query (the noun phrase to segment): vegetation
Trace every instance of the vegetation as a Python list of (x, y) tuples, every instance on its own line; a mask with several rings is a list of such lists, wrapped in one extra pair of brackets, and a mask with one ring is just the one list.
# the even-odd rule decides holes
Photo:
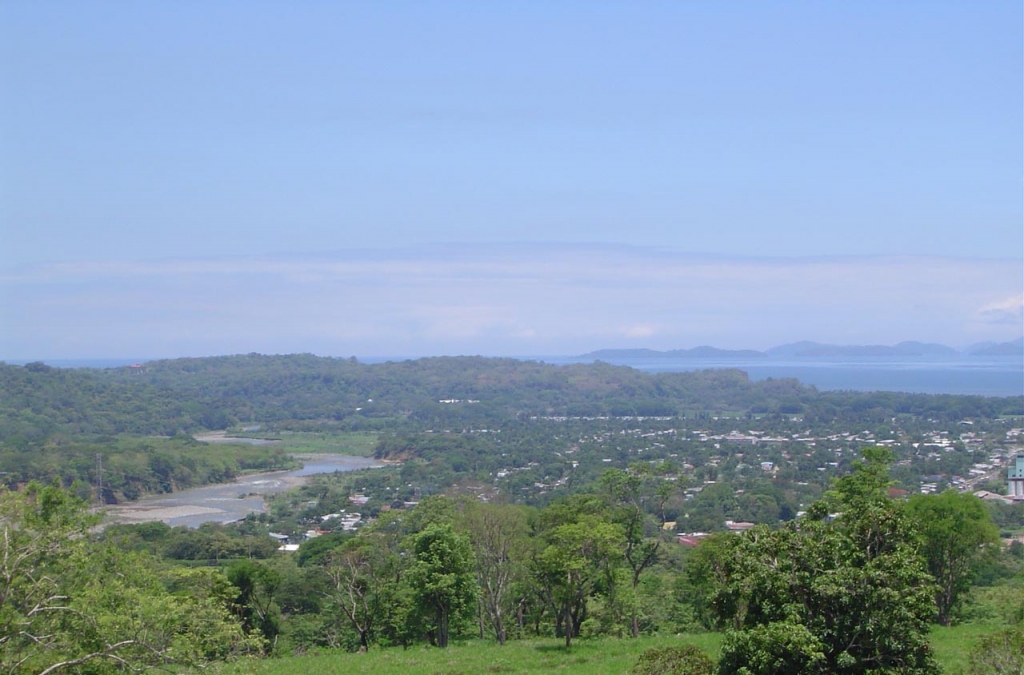
[(1009, 628), (1005, 628), (982, 639), (972, 651), (972, 661), (969, 673), (973, 675), (1012, 675), (1024, 672), (1024, 627), (1017, 626)]
[(199, 442), (189, 436), (180, 434), (172, 438), (126, 437), (80, 440), (52, 440), (41, 444), (18, 447), (8, 442), (0, 444), (0, 479), (10, 488), (33, 481), (49, 482), (55, 478), (84, 499), (100, 498), (106, 505), (136, 499), (144, 494), (161, 494), (211, 483), (226, 482), (245, 472), (297, 468), (299, 463), (280, 448), (242, 444), (218, 444), (216, 451), (211, 451), (210, 444)]
[[(726, 482), (718, 504), (702, 495), (686, 513), (695, 530), (721, 529), (720, 510), (730, 519), (769, 523), (791, 518), (800, 505), (817, 499), (831, 478), (846, 471), (859, 449), (874, 439), (897, 438), (906, 446), (897, 474), (906, 489), (917, 489), (921, 476), (937, 476), (940, 488), (981, 460), (962, 437), (961, 421), (970, 420), (972, 433), (990, 434), (1008, 430), (1010, 420), (1024, 415), (1024, 397), (994, 398), (883, 393), (819, 392), (790, 379), (753, 382), (738, 370), (651, 374), (601, 363), (558, 366), (510, 359), (438, 358), (368, 365), (349, 359), (254, 355), (170, 360), (105, 370), (57, 369), (36, 362), (22, 367), (0, 364), (0, 480), (11, 487), (56, 477), (81, 495), (101, 488), (104, 503), (232, 479), (238, 472), (286, 467), (289, 453), (341, 452), (397, 461), (422, 460), (430, 469), (409, 462), (402, 480), (431, 494), (468, 478), (480, 480), (503, 472), (501, 490), (524, 501), (543, 502), (540, 485), (586, 486), (600, 477), (605, 457), (622, 469), (640, 455), (694, 465), (688, 480)], [(753, 427), (770, 442), (755, 441), (761, 457), (777, 466), (774, 485), (751, 484), (749, 466), (730, 434)], [(275, 446), (217, 446), (215, 450), (189, 440), (196, 431), (225, 430), (280, 440)], [(931, 433), (947, 435), (957, 453), (927, 452), (924, 444)], [(807, 455), (798, 439), (809, 433), (819, 438), (842, 438)], [(638, 447), (636, 435), (665, 434), (658, 442)], [(574, 464), (568, 456), (574, 451), (582, 455)], [(855, 439), (850, 430), (867, 430)]]
[(172, 665), (198, 665), (251, 652), (257, 647), (230, 617), (223, 578), (205, 571), (174, 570), (167, 579), (177, 591), (170, 591), (152, 571), (152, 562), (143, 554), (131, 554), (88, 541), (86, 532), (97, 520), (86, 513), (83, 502), (57, 487), (31, 484), (20, 492), (0, 491), (0, 673), (111, 672)]
[[(644, 652), (668, 650), (692, 646), (716, 661), (721, 643), (721, 633), (700, 633), (681, 635), (642, 636), (637, 639), (595, 638), (578, 641), (569, 651), (557, 640), (532, 638), (510, 641), (501, 647), (494, 641), (467, 640), (455, 642), (446, 651), (428, 647), (373, 650), (365, 654), (337, 651), (321, 650), (284, 659), (271, 659), (228, 666), (218, 670), (226, 675), (298, 675), (311, 672), (341, 675), (346, 674), (404, 673), (410, 675), (505, 673), (520, 675), (546, 675), (553, 672), (583, 675), (623, 675), (637, 666)], [(933, 631), (932, 641), (942, 672), (951, 675), (969, 675), (974, 664), (981, 665), (972, 653), (979, 652), (985, 636), (993, 631), (993, 627), (966, 624), (949, 628), (939, 627)], [(974, 673), (990, 672), (974, 667)]]
[(574, 673), (580, 675), (622, 675), (631, 671), (644, 651), (692, 644), (713, 657), (721, 638), (716, 634), (694, 635), (659, 637), (642, 636), (636, 640), (603, 639), (597, 638), (578, 641), (569, 651), (557, 640), (530, 638), (510, 641), (500, 647), (495, 641), (466, 640), (455, 642), (445, 650), (424, 646), (405, 649), (373, 650), (365, 654), (321, 650), (285, 659), (270, 659), (254, 663), (238, 663), (218, 670), (225, 675), (302, 675), (313, 672), (329, 675), (363, 675), (399, 673), (410, 675), (435, 675), (440, 672), (455, 675), (475, 675), (479, 673), (506, 673), (512, 675), (547, 675), (551, 673)]
[(936, 585), (935, 607), (937, 621), (943, 625), (951, 625), (955, 611), (959, 609), (975, 573), (984, 557), (991, 555), (998, 543), (998, 529), (981, 501), (972, 496), (948, 490), (939, 495), (916, 495), (909, 500), (908, 509), (915, 529), (923, 539), (923, 553), (928, 569)]
[(690, 645), (679, 647), (652, 648), (642, 653), (636, 664), (631, 671), (632, 675), (713, 675), (715, 668), (715, 662), (697, 647)]
[[(1014, 668), (1024, 616), (1024, 544), (997, 545), (1024, 528), (1024, 506), (983, 502), (963, 492), (999, 479), (1001, 458), (1020, 447), (1022, 400), (817, 392), (792, 381), (751, 382), (737, 371), (651, 375), (601, 364), (560, 367), (502, 359), (434, 359), (369, 366), (350, 360), (251, 356), (166, 361), (107, 371), (64, 371), (33, 363), (23, 368), (0, 365), (0, 466), (6, 590), (0, 589), (0, 672), (111, 672), (226, 662), (240, 656), (303, 656), (289, 665), (245, 665), (261, 672), (291, 668), (428, 672), (526, 672), (557, 669), (592, 672), (797, 673), (937, 672), (941, 661), (958, 670)], [(269, 511), (230, 525), (171, 528), (159, 522), (95, 530), (84, 504), (99, 494), (106, 503), (233, 478), (238, 472), (288, 466), (293, 453), (340, 451), (386, 459), (386, 469), (313, 477), (301, 488), (269, 499)], [(193, 432), (213, 429), (278, 441), (272, 445), (208, 444), (194, 439)], [(323, 650), (370, 652), (363, 662), (312, 657)], [(280, 553), (271, 533), (303, 542), (295, 554)], [(950, 644), (964, 621), (978, 650)]]
[[(761, 526), (727, 544), (727, 555), (719, 562), (725, 582), (713, 588), (711, 603), (722, 625), (732, 625), (737, 630), (726, 638), (720, 673), (822, 673), (853, 674), (879, 671), (928, 674), (937, 672), (927, 644), (928, 622), (934, 612), (932, 582), (917, 551), (916, 539), (901, 505), (888, 499), (887, 452), (872, 448), (854, 473), (837, 481), (829, 500), (815, 505), (797, 527), (791, 525), (772, 532)], [(830, 507), (838, 508), (840, 516), (830, 519)]]

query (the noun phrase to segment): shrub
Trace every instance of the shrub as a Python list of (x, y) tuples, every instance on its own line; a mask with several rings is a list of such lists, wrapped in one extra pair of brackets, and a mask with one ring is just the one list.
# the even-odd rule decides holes
[(655, 648), (646, 650), (639, 658), (632, 670), (632, 675), (714, 675), (715, 663), (700, 649), (691, 645), (681, 647)]
[(1024, 672), (1024, 627), (1016, 626), (984, 637), (972, 651), (972, 663), (970, 671), (971, 675), (1017, 675)]
[(743, 631), (731, 632), (724, 641), (720, 672), (724, 675), (784, 675), (796, 673), (822, 673), (828, 671), (824, 663), (823, 644), (803, 625), (784, 622), (777, 622)]

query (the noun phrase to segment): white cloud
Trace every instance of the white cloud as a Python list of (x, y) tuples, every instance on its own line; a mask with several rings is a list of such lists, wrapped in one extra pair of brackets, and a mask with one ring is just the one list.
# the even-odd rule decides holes
[(1003, 325), (1020, 325), (1024, 320), (1024, 294), (1004, 298), (987, 303), (978, 309), (978, 318), (983, 323)]
[(626, 328), (623, 332), (623, 335), (628, 338), (648, 338), (656, 334), (656, 330), (653, 326), (647, 325), (635, 325)]
[(328, 255), (171, 260), (159, 262), (98, 262), (41, 266), (0, 274), (0, 358), (196, 354), (238, 351), (309, 351), (341, 355), (473, 353), (515, 355), (577, 353), (605, 347), (685, 348), (703, 344), (739, 348), (764, 348), (801, 338), (844, 343), (892, 343), (911, 338), (960, 345), (979, 340), (1018, 338), (1022, 329), (1022, 261), (899, 257), (791, 258), (787, 259), (696, 256), (661, 250), (606, 246), (483, 245), (347, 252)]

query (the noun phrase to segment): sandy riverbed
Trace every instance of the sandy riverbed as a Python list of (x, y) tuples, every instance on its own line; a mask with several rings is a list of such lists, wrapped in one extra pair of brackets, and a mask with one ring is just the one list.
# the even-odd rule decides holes
[(304, 454), (295, 456), (304, 462), (304, 468), (292, 471), (279, 471), (245, 475), (230, 483), (204, 486), (165, 495), (151, 495), (136, 501), (106, 507), (104, 511), (109, 522), (135, 523), (161, 521), (173, 526), (196, 527), (204, 522), (231, 522), (243, 519), (248, 513), (259, 513), (265, 510), (263, 495), (280, 492), (303, 485), (311, 475), (355, 470), (383, 466), (380, 462), (367, 458), (325, 454)]

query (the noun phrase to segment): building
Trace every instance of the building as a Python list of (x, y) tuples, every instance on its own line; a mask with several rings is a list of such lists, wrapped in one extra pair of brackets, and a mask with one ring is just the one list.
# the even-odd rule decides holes
[(1007, 494), (1011, 499), (1018, 500), (1024, 500), (1024, 453), (1017, 453), (1009, 465), (1008, 474), (1008, 481)]

